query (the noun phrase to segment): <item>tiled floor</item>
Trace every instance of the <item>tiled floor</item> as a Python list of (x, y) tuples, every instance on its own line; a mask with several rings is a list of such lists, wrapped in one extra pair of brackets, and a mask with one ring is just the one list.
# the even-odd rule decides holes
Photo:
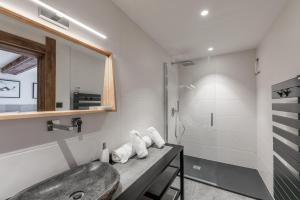
[[(253, 200), (253, 199), (242, 196), (229, 192), (210, 186), (193, 181), (186, 179), (185, 180), (185, 200)], [(177, 178), (172, 186), (179, 187), (179, 181)]]

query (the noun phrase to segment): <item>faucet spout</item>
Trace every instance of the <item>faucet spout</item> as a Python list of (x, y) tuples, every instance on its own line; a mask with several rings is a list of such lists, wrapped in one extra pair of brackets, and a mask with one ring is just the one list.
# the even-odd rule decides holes
[(53, 124), (53, 129), (63, 130), (68, 131), (73, 131), (74, 129), (74, 127), (70, 126), (57, 124)]
[(81, 119), (82, 118), (73, 118), (72, 121), (72, 125), (70, 126), (68, 125), (64, 125), (60, 124), (59, 120), (53, 120), (47, 121), (47, 130), (49, 131), (60, 130), (69, 131), (73, 131), (75, 127), (76, 129), (77, 127), (77, 132), (80, 133), (81, 131), (82, 123), (83, 123)]

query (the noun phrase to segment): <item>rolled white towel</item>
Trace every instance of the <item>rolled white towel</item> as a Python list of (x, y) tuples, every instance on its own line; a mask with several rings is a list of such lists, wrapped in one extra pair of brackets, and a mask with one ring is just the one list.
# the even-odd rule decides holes
[(152, 138), (151, 140), (150, 136), (146, 135), (147, 136), (143, 136), (142, 138), (145, 143), (146, 143), (146, 147), (149, 148), (153, 143)]
[(131, 140), (132, 142), (133, 148), (137, 154), (137, 157), (140, 158), (144, 158), (148, 156), (148, 151), (146, 145), (146, 144), (142, 138), (141, 134), (137, 131), (135, 130), (131, 130), (133, 131), (130, 131)]
[(117, 149), (113, 151), (112, 152), (112, 159), (114, 162), (123, 163), (123, 164), (127, 162), (130, 158), (136, 154), (133, 148), (133, 145), (131, 143), (127, 143), (123, 145)]
[(147, 130), (149, 134), (149, 135), (152, 140), (156, 145), (158, 148), (162, 148), (165, 144), (165, 141), (164, 140), (159, 133), (154, 127), (149, 127)]

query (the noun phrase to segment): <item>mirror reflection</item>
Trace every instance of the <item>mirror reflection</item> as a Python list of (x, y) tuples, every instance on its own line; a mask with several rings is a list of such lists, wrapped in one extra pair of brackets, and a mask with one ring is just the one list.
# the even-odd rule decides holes
[(37, 109), (37, 58), (24, 55), (18, 53), (9, 49), (1, 48), (0, 51), (0, 112), (17, 112), (36, 111)]
[[(104, 73), (106, 56), (80, 45), (76, 44), (27, 25), (3, 15), (0, 15), (0, 31), (6, 33), (45, 45), (45, 41), (46, 37), (51, 38), (55, 40), (55, 57), (56, 73), (55, 81), (50, 84), (55, 84), (55, 100), (54, 105), (56, 111), (65, 110), (91, 110), (98, 109), (103, 106), (101, 102), (104, 82)], [(41, 56), (35, 56), (34, 52), (27, 51), (24, 53), (23, 49), (19, 49), (2, 43), (0, 46), (0, 113), (38, 111), (42, 110), (43, 103), (42, 103), (44, 87), (40, 87), (41, 76), (39, 79), (39, 74), (42, 74), (41, 67), (39, 64), (43, 62)]]
[[(59, 41), (57, 41), (57, 77), (56, 108), (66, 110), (81, 110), (96, 109), (102, 105), (101, 101), (104, 79), (105, 59), (106, 57), (100, 54), (76, 45)], [(64, 73), (60, 71), (67, 71)], [(67, 88), (69, 89), (67, 92)], [(69, 77), (65, 76), (68, 75)]]

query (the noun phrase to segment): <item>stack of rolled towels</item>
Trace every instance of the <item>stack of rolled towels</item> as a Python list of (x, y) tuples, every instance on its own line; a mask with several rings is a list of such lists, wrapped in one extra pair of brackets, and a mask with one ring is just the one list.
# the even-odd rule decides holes
[(146, 133), (142, 135), (139, 131), (135, 130), (131, 130), (130, 133), (130, 142), (123, 145), (117, 149), (113, 150), (112, 153), (112, 160), (115, 162), (121, 163), (125, 163), (132, 157), (136, 155), (140, 159), (144, 158), (148, 156), (148, 149), (154, 143), (157, 148), (161, 148), (165, 145), (165, 141), (164, 140), (159, 133), (154, 127), (148, 127), (150, 128), (146, 129)]

